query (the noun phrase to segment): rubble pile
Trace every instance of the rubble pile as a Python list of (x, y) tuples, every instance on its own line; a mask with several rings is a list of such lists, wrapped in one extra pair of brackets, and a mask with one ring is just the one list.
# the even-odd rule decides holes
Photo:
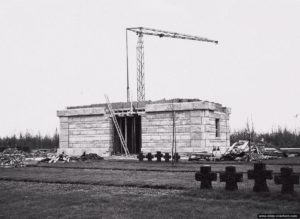
[[(221, 160), (242, 161), (250, 160), (251, 161), (256, 161), (270, 159), (277, 159), (282, 157), (282, 153), (279, 152), (270, 154), (265, 148), (266, 144), (262, 142), (255, 143), (251, 143), (249, 147), (249, 141), (240, 140), (232, 145), (223, 155), (221, 159)], [(249, 149), (250, 147), (250, 152), (249, 154)]]
[[(241, 140), (236, 142), (225, 151), (221, 151), (218, 147), (213, 147), (212, 152), (205, 151), (195, 154), (190, 154), (189, 161), (217, 161), (221, 160), (222, 161), (258, 161), (270, 159), (278, 159), (284, 157), (284, 153), (281, 151), (262, 141), (260, 142), (251, 142), (250, 147), (249, 146), (249, 141), (245, 140)], [(250, 148), (250, 153), (248, 152)], [(299, 150), (300, 152), (300, 147)]]
[(56, 156), (57, 155), (53, 155), (52, 157), (42, 161), (43, 162), (55, 163), (58, 162), (64, 162), (62, 163), (70, 162), (70, 157), (63, 152), (63, 153), (60, 154)]
[(90, 153), (88, 154), (84, 153), (80, 156), (69, 156), (64, 153), (64, 152), (58, 155), (55, 154), (57, 153), (50, 153), (49, 150), (35, 150), (31, 153), (27, 153), (16, 149), (17, 148), (8, 148), (1, 152), (0, 153), (0, 167), (24, 167), (27, 165), (35, 165), (39, 163), (40, 162), (55, 163), (57, 162), (62, 163), (82, 161), (96, 161), (103, 160), (103, 157), (100, 156), (94, 153)]
[(74, 156), (70, 156), (66, 155), (64, 152), (58, 155), (55, 155), (50, 158), (43, 160), (40, 162), (57, 163), (57, 162), (64, 163), (70, 162), (85, 161), (94, 161), (103, 160), (103, 157), (100, 156), (94, 153), (92, 153), (86, 154), (85, 152), (79, 157)]
[(46, 157), (44, 158), (48, 157), (48, 152), (44, 150), (37, 150), (31, 154), (33, 155), (31, 156), (36, 157)]
[(14, 148), (7, 148), (7, 149), (0, 153), (0, 167), (24, 167), (25, 165), (25, 160), (27, 153), (18, 150)]
[(195, 154), (190, 154), (188, 160), (191, 161), (201, 161), (208, 160), (206, 161), (210, 160), (210, 158), (212, 155), (212, 153), (210, 153), (207, 151), (202, 151), (202, 152)]
[(103, 160), (103, 157), (100, 156), (94, 153), (92, 153), (86, 154), (85, 152), (81, 155), (80, 160), (84, 161), (89, 160)]

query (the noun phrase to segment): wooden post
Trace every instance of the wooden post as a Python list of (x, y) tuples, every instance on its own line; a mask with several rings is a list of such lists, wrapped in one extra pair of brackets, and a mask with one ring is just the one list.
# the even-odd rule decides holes
[(249, 155), (248, 162), (250, 162), (251, 158), (251, 134), (249, 131), (249, 144), (248, 142), (249, 146)]
[(175, 155), (177, 153), (176, 140), (176, 113), (174, 110), (174, 116), (173, 120), (174, 124), (173, 123), (174, 127), (174, 147)]
[(134, 114), (132, 121), (132, 139), (133, 149), (133, 153), (137, 153), (136, 148), (136, 117)]
[[(120, 121), (121, 133), (123, 136), (122, 126), (123, 128), (123, 123), (124, 123), (122, 118), (120, 118)], [(124, 152), (123, 147), (121, 147), (121, 154), (124, 153), (125, 153), (125, 150)], [(121, 142), (121, 141), (120, 140), (120, 142)]]
[(127, 120), (127, 116), (125, 116), (125, 140), (127, 147), (128, 145), (128, 135), (127, 124), (128, 126)]
[(175, 113), (174, 108), (172, 112), (173, 127), (173, 133), (172, 148), (172, 165), (174, 165), (174, 154), (175, 140)]

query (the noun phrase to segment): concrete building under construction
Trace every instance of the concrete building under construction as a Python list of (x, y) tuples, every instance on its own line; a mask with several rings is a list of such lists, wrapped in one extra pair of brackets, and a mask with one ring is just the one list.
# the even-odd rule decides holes
[[(147, 101), (130, 103), (126, 102), (122, 103), (111, 103), (112, 108), (123, 137), (127, 144), (128, 151), (132, 154), (136, 154), (140, 152), (148, 153), (149, 152), (154, 153), (158, 151), (171, 153), (172, 146), (175, 142), (176, 150), (179, 154), (191, 154), (206, 151), (210, 152), (214, 147), (218, 147), (222, 150), (229, 146), (229, 121), (230, 109), (221, 105), (221, 104), (193, 99), (175, 99), (173, 100)], [(102, 156), (108, 156), (112, 154), (123, 154), (124, 152), (118, 133), (113, 122), (112, 116), (108, 108), (107, 104), (93, 104), (95, 105), (84, 106), (68, 107), (64, 110), (58, 111), (57, 114), (60, 120), (60, 140), (59, 153), (64, 152), (69, 155), (80, 155), (84, 152), (89, 153), (96, 153)]]

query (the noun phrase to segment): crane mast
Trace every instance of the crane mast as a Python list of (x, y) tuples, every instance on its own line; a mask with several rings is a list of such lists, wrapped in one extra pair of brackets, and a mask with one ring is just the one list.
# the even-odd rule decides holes
[(143, 33), (139, 33), (138, 36), (138, 40), (136, 49), (137, 57), (137, 101), (144, 101), (145, 99), (145, 83), (144, 60), (144, 52), (143, 37)]
[(144, 54), (143, 35), (148, 35), (157, 36), (161, 38), (164, 37), (182, 39), (200, 41), (218, 44), (218, 41), (205, 38), (196, 36), (167, 31), (150, 28), (140, 27), (135, 27), (133, 28), (127, 28), (126, 31), (126, 43), (127, 65), (127, 99), (128, 103), (130, 101), (129, 92), (129, 86), (128, 53), (128, 46), (127, 31), (130, 31), (136, 33), (138, 37), (137, 48), (136, 46), (137, 58), (137, 101), (145, 101), (145, 79), (144, 58)]

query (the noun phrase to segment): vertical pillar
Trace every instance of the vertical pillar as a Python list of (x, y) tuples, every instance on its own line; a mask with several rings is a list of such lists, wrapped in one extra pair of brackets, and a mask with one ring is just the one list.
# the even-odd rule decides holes
[(127, 127), (128, 125), (127, 120), (127, 116), (125, 116), (125, 138), (124, 139), (126, 143), (128, 149), (128, 132)]
[(136, 49), (137, 53), (137, 101), (145, 101), (145, 83), (144, 60), (144, 50), (143, 39), (143, 35), (144, 34), (140, 33), (138, 35), (138, 40)]
[(135, 132), (136, 128), (136, 117), (134, 114), (132, 121), (132, 141), (133, 149), (133, 153), (137, 153), (136, 148), (136, 130)]
[[(121, 133), (124, 137), (124, 132), (123, 125), (124, 121), (123, 123), (123, 119), (124, 118), (120, 117), (120, 123)], [(124, 153), (125, 153), (123, 148), (122, 145), (120, 145), (120, 150), (121, 154)], [(121, 142), (120, 140), (120, 144), (122, 144)]]

